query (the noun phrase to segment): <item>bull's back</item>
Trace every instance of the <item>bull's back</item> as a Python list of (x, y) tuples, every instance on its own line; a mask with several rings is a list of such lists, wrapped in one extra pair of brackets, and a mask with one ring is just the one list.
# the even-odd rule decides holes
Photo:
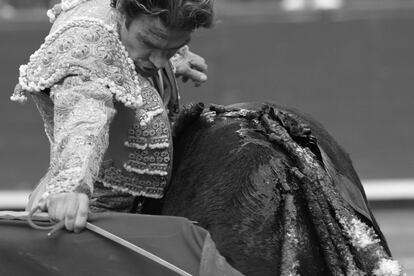
[[(196, 221), (210, 232), (219, 250), (235, 268), (247, 275), (275, 275), (275, 271), (279, 271), (281, 266), (286, 228), (286, 213), (285, 198), (287, 193), (284, 189), (283, 183), (294, 184), (287, 171), (292, 162), (282, 149), (271, 143), (255, 122), (244, 118), (236, 118), (205, 115), (187, 127), (175, 144), (175, 162), (172, 181), (166, 196), (163, 214), (183, 216)], [(299, 203), (298, 222), (302, 225), (298, 234), (302, 248), (301, 252), (302, 268), (306, 268), (305, 275), (324, 275), (323, 259), (318, 247), (315, 232)]]

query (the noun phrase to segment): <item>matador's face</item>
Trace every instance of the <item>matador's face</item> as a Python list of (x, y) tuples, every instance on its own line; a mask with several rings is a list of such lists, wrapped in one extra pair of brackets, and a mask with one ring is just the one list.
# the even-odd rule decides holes
[(128, 52), (130, 57), (134, 62), (138, 73), (145, 77), (149, 77), (155, 75), (159, 69), (166, 66), (168, 61), (179, 49), (190, 41), (191, 35), (191, 31), (187, 31), (167, 28), (158, 17), (142, 14), (131, 22), (128, 28), (125, 23), (125, 21), (121, 24), (120, 33), (121, 40), (123, 44)]

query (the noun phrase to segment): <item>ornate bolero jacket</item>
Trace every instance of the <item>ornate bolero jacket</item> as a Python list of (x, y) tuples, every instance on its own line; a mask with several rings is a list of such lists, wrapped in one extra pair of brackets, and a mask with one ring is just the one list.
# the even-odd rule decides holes
[[(95, 181), (101, 182), (107, 187), (133, 195), (160, 198), (168, 181), (172, 160), (171, 130), (166, 104), (172, 112), (176, 111), (178, 102), (171, 101), (170, 97), (164, 97), (168, 103), (164, 103), (159, 92), (163, 92), (160, 84), (162, 77), (152, 81), (137, 74), (133, 63), (120, 41), (116, 26), (116, 12), (109, 5), (109, 0), (65, 0), (47, 13), (55, 22), (43, 45), (30, 58), (29, 63), (20, 67), (19, 82), (11, 99), (17, 101), (25, 101), (27, 92), (31, 94), (43, 119), (46, 133), (50, 143), (50, 166), (31, 199), (32, 202), (43, 202), (51, 194), (70, 192), (82, 192), (91, 195)], [(170, 73), (164, 82), (169, 81), (175, 85), (174, 77)], [(155, 90), (157, 83), (160, 91)]]

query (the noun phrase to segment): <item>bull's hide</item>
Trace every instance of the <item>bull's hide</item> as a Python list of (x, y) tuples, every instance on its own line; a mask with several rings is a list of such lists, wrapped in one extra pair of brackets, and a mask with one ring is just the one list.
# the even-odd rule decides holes
[[(174, 156), (174, 167), (170, 186), (164, 200), (163, 214), (183, 216), (196, 221), (210, 232), (219, 250), (233, 266), (246, 275), (361, 275), (365, 273), (370, 276), (382, 261), (389, 259), (388, 246), (368, 206), (364, 190), (348, 156), (319, 123), (295, 110), (285, 108), (269, 103), (248, 103), (229, 106), (214, 106), (204, 109), (203, 105), (190, 105), (182, 112), (175, 125)], [(356, 236), (370, 237), (368, 229), (372, 229), (372, 248), (360, 248)]]

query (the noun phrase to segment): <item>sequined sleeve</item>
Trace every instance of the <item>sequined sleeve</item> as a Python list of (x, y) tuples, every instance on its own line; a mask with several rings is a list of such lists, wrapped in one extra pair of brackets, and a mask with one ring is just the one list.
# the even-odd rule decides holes
[(99, 83), (91, 81), (84, 81), (79, 77), (67, 77), (63, 83), (52, 87), (51, 92), (51, 97), (54, 103), (54, 141), (51, 151), (51, 163), (49, 172), (52, 176), (46, 187), (46, 192), (42, 197), (43, 199), (52, 194), (71, 192), (80, 192), (88, 194), (90, 196), (93, 191), (93, 183), (97, 176), (101, 161), (108, 145), (108, 137), (109, 125), (115, 113), (113, 105), (113, 96), (108, 88)]

